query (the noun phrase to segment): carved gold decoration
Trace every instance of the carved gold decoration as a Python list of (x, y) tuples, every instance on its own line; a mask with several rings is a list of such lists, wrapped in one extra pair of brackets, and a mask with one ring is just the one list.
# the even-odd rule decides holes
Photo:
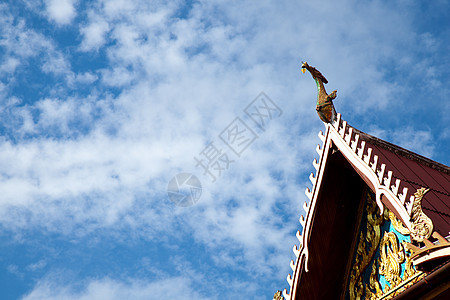
[(401, 272), (401, 265), (405, 260), (405, 253), (403, 245), (399, 244), (397, 236), (393, 232), (389, 232), (384, 235), (380, 248), (380, 261), (379, 274), (384, 276), (387, 281), (389, 282), (389, 286), (386, 286), (386, 292), (398, 285), (402, 280), (400, 276)]
[[(370, 279), (370, 285), (373, 291), (366, 289), (367, 298), (371, 300), (380, 299), (391, 299), (422, 278), (422, 273), (415, 270), (412, 265), (411, 256), (407, 251), (406, 242), (399, 243), (398, 239), (395, 233), (391, 232), (387, 232), (384, 236), (380, 244), (380, 257), (378, 261), (379, 265), (380, 265), (378, 271), (374, 262)], [(379, 284), (377, 270), (389, 283), (389, 287), (387, 284), (384, 290), (378, 289)], [(401, 277), (401, 264), (405, 262), (405, 269)]]
[(367, 212), (366, 237), (361, 231), (359, 238), (355, 260), (354, 264), (350, 273), (350, 278), (349, 289), (350, 299), (361, 299), (364, 293), (365, 289), (362, 276), (364, 271), (370, 263), (378, 247), (380, 240), (380, 226), (383, 221), (383, 217), (379, 214), (377, 205), (371, 194), (368, 192), (367, 199)]
[(400, 233), (404, 235), (410, 235), (412, 239), (417, 241), (422, 242), (430, 237), (433, 231), (433, 225), (432, 221), (423, 211), (421, 206), (422, 200), (424, 196), (430, 189), (420, 188), (415, 192), (414, 196), (414, 200), (411, 213), (412, 231), (405, 227), (400, 220), (396, 217), (394, 213), (386, 209), (385, 212), (385, 219), (388, 220), (389, 219), (394, 228)]
[[(402, 279), (406, 280), (410, 278), (418, 272), (413, 268), (412, 263), (411, 256), (413, 256), (407, 252), (412, 252), (409, 248), (409, 244), (404, 241), (402, 241), (402, 246), (404, 250), (405, 254), (405, 268), (404, 275)], [(385, 219), (391, 221), (391, 224), (395, 229), (396, 230), (403, 235), (410, 235), (410, 230), (406, 227), (403, 224), (395, 215), (394, 213), (390, 211), (386, 208), (385, 211)]]
[(370, 300), (375, 300), (380, 298), (383, 294), (383, 290), (382, 292), (381, 286), (378, 280), (378, 270), (376, 262), (375, 261), (372, 265), (372, 270), (370, 275), (370, 279), (369, 283), (370, 289), (366, 286), (366, 297)]
[(389, 220), (390, 220), (392, 225), (397, 231), (403, 235), (408, 235), (410, 234), (410, 230), (406, 227), (403, 224), (395, 215), (395, 214), (387, 209), (386, 210)]
[(403, 280), (406, 280), (412, 277), (416, 274), (418, 273), (413, 267), (412, 258), (411, 260), (412, 254), (408, 254), (408, 252), (410, 252), (407, 246), (408, 243), (404, 241), (402, 243), (403, 247), (405, 250), (405, 268), (403, 278)]
[[(435, 258), (445, 256), (449, 256), (450, 250), (450, 243), (437, 232), (433, 230), (433, 225), (432, 220), (422, 211), (422, 202), (424, 195), (430, 190), (425, 188), (419, 188), (414, 194), (414, 199), (411, 214), (411, 225), (412, 231), (409, 231), (395, 216), (392, 212), (388, 212), (389, 218), (394, 228), (403, 235), (409, 234), (412, 240), (423, 243), (426, 247), (420, 248), (410, 243), (404, 243), (404, 248), (412, 253), (411, 256), (407, 256), (406, 265), (405, 276), (410, 277), (417, 273), (412, 267), (412, 260), (416, 265)], [(438, 240), (439, 244), (434, 244), (428, 240), (431, 235)], [(386, 217), (386, 210), (385, 212), (385, 219)]]
[(387, 300), (393, 299), (395, 297), (399, 295), (419, 281), (427, 274), (422, 272), (417, 272), (415, 276), (408, 280), (406, 280), (400, 285), (378, 299)]
[(435, 244), (426, 239), (423, 240), (425, 247), (421, 248), (415, 246), (410, 243), (405, 244), (406, 249), (412, 252), (411, 258), (414, 262), (414, 263), (418, 265), (430, 260), (445, 256), (450, 256), (450, 242), (448, 241), (437, 232), (435, 231), (432, 236), (439, 242)]
[[(411, 233), (392, 212), (385, 208), (384, 214), (380, 217), (378, 207), (370, 192), (367, 197), (366, 211), (367, 215), (367, 222), (361, 224), (362, 228), (367, 228), (360, 231), (354, 263), (350, 272), (349, 293), (350, 299), (361, 299), (363, 298), (371, 300), (380, 299), (389, 299), (396, 295), (407, 286), (409, 286), (420, 277), (422, 273), (415, 270), (411, 261), (412, 254), (408, 251), (410, 243), (400, 242), (395, 232), (386, 232), (381, 239), (381, 227), (383, 219), (390, 220), (392, 226), (401, 234), (407, 235)], [(365, 271), (370, 265), (372, 265), (368, 284), (364, 282), (363, 275)], [(380, 275), (384, 276), (388, 284), (382, 290), (379, 280)], [(420, 201), (424, 194), (424, 190), (420, 190), (416, 194), (418, 201)], [(380, 250), (380, 258), (374, 261), (373, 258), (379, 246)], [(417, 209), (413, 210), (422, 221), (423, 217)], [(404, 266), (404, 270), (402, 275), (402, 266)]]
[(278, 290), (274, 295), (273, 298), (273, 300), (284, 300), (284, 297), (282, 296), (282, 292)]
[(417, 190), (414, 194), (414, 200), (412, 208), (411, 216), (412, 226), (410, 235), (412, 239), (418, 242), (422, 242), (430, 237), (433, 231), (433, 224), (430, 218), (423, 212), (421, 207), (422, 199), (429, 189), (422, 188)]

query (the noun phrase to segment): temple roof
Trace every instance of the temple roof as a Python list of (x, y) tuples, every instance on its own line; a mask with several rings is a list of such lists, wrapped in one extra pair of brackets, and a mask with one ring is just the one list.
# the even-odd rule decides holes
[(422, 208), (427, 215), (432, 219), (435, 230), (445, 237), (450, 234), (450, 168), (444, 165), (412, 152), (357, 130), (353, 129), (354, 133), (359, 135), (360, 143), (364, 140), (367, 147), (372, 149), (372, 155), (377, 155), (380, 163), (385, 164), (385, 169), (392, 171), (392, 182), (400, 180), (399, 190), (408, 189), (407, 200), (418, 189), (424, 187), (430, 189), (426, 196), (422, 201)]
[[(321, 286), (314, 282), (328, 278), (326, 272), (336, 273), (343, 272), (346, 267), (345, 263), (339, 260), (341, 254), (349, 252), (357, 218), (360, 193), (366, 185), (375, 193), (377, 204), (382, 212), (386, 206), (395, 215), (408, 230), (412, 230), (413, 225), (412, 212), (415, 193), (422, 188), (429, 189), (422, 201), (423, 212), (432, 220), (434, 231), (447, 238), (450, 234), (450, 168), (444, 165), (358, 130), (348, 125), (338, 113), (337, 121), (332, 124), (325, 124), (325, 133), (318, 132), (323, 144), (316, 147), (320, 160), (314, 160), (313, 165), (317, 172), (310, 175), (310, 179), (313, 185), (312, 189), (307, 188), (305, 192), (310, 201), (304, 204), (305, 214), (299, 218), (303, 230), (296, 233), (301, 245), (294, 245), (295, 262), (291, 261), (293, 275), (289, 274), (287, 280), (290, 286), (290, 291), (285, 290), (283, 294), (286, 299), (298, 299), (300, 294), (310, 296)], [(328, 285), (328, 297), (341, 288), (343, 282), (338, 282), (334, 285)], [(327, 270), (317, 270), (325, 266)]]

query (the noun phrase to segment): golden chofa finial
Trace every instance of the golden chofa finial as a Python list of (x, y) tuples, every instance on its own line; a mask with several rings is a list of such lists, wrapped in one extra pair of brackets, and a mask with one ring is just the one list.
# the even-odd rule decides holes
[(321, 120), (326, 123), (330, 123), (336, 120), (337, 116), (333, 102), (337, 95), (337, 91), (336, 90), (329, 94), (327, 94), (324, 85), (328, 83), (327, 79), (321, 74), (318, 70), (311, 66), (309, 66), (307, 62), (303, 62), (301, 67), (303, 74), (307, 70), (309, 71), (316, 83), (318, 91), (317, 101), (316, 106), (316, 110)]

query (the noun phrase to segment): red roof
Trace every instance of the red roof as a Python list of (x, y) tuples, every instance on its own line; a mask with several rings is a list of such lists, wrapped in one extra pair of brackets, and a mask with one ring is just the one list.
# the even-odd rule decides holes
[(422, 200), (422, 208), (425, 214), (433, 221), (434, 229), (440, 234), (445, 237), (450, 234), (450, 168), (446, 166), (395, 145), (359, 131), (355, 130), (360, 136), (360, 142), (365, 140), (366, 148), (372, 148), (372, 155), (377, 155), (379, 162), (386, 165), (386, 170), (392, 171), (392, 183), (397, 179), (401, 179), (400, 192), (404, 187), (408, 188), (409, 195), (406, 199), (418, 189), (423, 187), (431, 189), (426, 194)]

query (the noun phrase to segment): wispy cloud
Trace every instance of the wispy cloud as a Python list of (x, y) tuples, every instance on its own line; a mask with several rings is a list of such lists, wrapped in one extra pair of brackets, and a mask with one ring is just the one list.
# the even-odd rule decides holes
[(28, 294), (22, 298), (23, 300), (46, 299), (80, 299), (99, 300), (108, 299), (112, 300), (117, 299), (158, 299), (162, 298), (179, 299), (214, 299), (210, 297), (204, 297), (197, 293), (190, 285), (189, 279), (184, 277), (175, 277), (149, 282), (137, 279), (131, 279), (124, 282), (108, 278), (96, 279), (86, 282), (81, 289), (76, 285), (59, 285), (49, 279), (45, 279), (38, 282), (34, 289)]

